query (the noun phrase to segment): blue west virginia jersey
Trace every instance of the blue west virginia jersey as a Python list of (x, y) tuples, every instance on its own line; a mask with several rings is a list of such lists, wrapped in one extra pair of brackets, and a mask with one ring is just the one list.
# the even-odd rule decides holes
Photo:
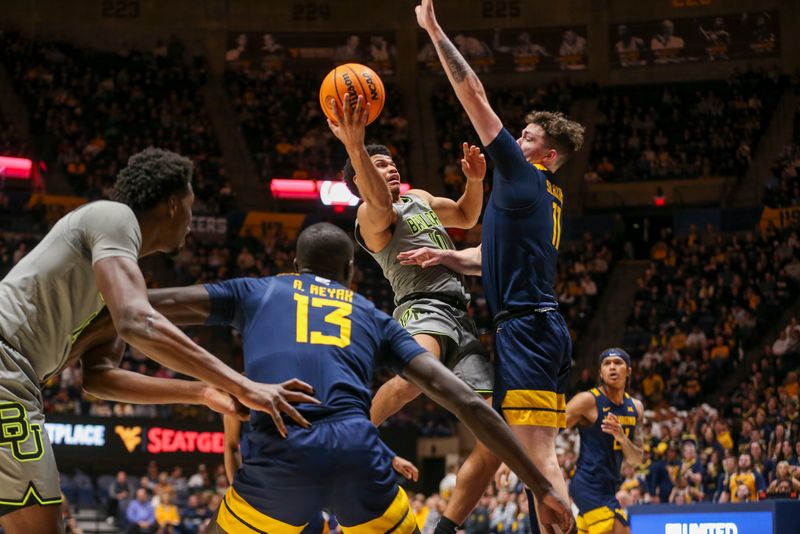
[(300, 404), (296, 408), (314, 425), (309, 430), (288, 424), (288, 437), (282, 440), (268, 414), (253, 412), (244, 439), (243, 463), (221, 505), (217, 523), (228, 532), (266, 531), (272, 534), (296, 534), (324, 508), (331, 509), (345, 532), (395, 531), (401, 534), (413, 531), (414, 521), (406, 495), (397, 485), (390, 456), (369, 419), (373, 370), (379, 365), (387, 365), (400, 372), (415, 356), (425, 352), (397, 322), (376, 308), (369, 300), (330, 280), (305, 273), (257, 279), (245, 278), (207, 285), (212, 309), (207, 324), (232, 325), (243, 335), (245, 375), (256, 382), (279, 383), (296, 377), (312, 385), (321, 405)]
[(623, 457), (622, 447), (613, 436), (602, 431), (601, 426), (602, 422), (608, 414), (615, 414), (627, 436), (631, 436), (637, 424), (639, 416), (632, 398), (625, 392), (623, 404), (617, 405), (597, 388), (589, 390), (595, 398), (597, 411), (597, 419), (593, 424), (579, 428), (580, 442), (580, 454), (577, 462), (575, 475), (570, 484), (570, 494), (579, 510), (578, 525), (579, 532), (587, 532), (591, 534), (611, 531), (615, 518), (627, 525), (627, 517), (616, 499), (616, 493), (622, 481), (621, 468)]
[(555, 183), (553, 175), (544, 166), (528, 163), (514, 138), (505, 128), (485, 149), (495, 165), (493, 187), (483, 220), (482, 259), (482, 276), (488, 304), (496, 323), (496, 363), (493, 402), (510, 424), (563, 428), (566, 422), (565, 393), (572, 355), (572, 344), (566, 323), (557, 310), (558, 305), (554, 289), (558, 251), (561, 240), (561, 217), (564, 198), (562, 189)]
[(526, 160), (517, 142), (505, 128), (485, 149), (494, 163), (493, 187), (484, 213), (482, 231), (482, 277), (490, 312), (495, 315), (501, 311), (535, 307), (558, 307), (554, 288), (558, 250), (561, 239), (561, 216), (564, 199), (563, 190), (555, 183), (553, 175), (542, 165), (533, 165)]

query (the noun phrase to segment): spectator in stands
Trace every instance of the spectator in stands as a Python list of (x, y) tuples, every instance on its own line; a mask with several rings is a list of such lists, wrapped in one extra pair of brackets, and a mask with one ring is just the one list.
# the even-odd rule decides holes
[(762, 474), (752, 468), (752, 459), (749, 453), (744, 453), (739, 456), (737, 469), (735, 474), (730, 478), (729, 487), (731, 502), (754, 502), (758, 500), (758, 492), (765, 490), (766, 486)]
[(107, 522), (115, 522), (120, 526), (124, 525), (124, 518), (130, 501), (133, 494), (133, 487), (131, 483), (128, 479), (125, 471), (122, 470), (117, 473), (116, 477), (108, 489), (109, 495), (107, 513)]
[(181, 521), (178, 509), (172, 502), (172, 493), (167, 490), (163, 490), (160, 494), (160, 502), (156, 507), (154, 513), (155, 519), (158, 525), (158, 534), (174, 534), (176, 528), (181, 525)]
[(147, 489), (143, 488), (139, 488), (136, 493), (136, 498), (130, 502), (127, 509), (126, 516), (128, 523), (127, 534), (152, 534), (157, 531), (157, 527), (154, 509), (148, 497)]

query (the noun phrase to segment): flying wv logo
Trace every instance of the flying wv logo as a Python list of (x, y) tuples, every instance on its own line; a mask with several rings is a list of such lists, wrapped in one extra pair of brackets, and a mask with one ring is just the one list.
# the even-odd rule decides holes
[(141, 433), (142, 429), (138, 426), (134, 427), (128, 427), (117, 425), (114, 430), (123, 442), (128, 452), (132, 453), (141, 442)]

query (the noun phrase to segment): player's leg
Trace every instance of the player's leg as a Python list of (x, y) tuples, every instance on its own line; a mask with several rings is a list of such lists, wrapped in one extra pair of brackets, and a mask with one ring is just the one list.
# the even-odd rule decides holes
[(618, 518), (614, 521), (614, 526), (612, 534), (631, 534), (630, 526)]
[[(557, 312), (537, 313), (503, 322), (497, 328), (496, 343), (497, 354), (495, 406), (501, 409), (504, 416), (533, 463), (548, 480), (562, 499), (569, 503), (567, 486), (559, 466), (555, 448), (555, 440), (560, 429), (565, 427), (566, 419), (564, 391), (570, 363), (571, 345), (568, 331), (562, 317)], [(541, 527), (549, 519), (543, 516), (537, 500), (534, 505), (541, 532), (548, 532)]]
[[(381, 386), (373, 398), (370, 413), (370, 419), (375, 426), (379, 426), (387, 419), (399, 411), (405, 405), (420, 395), (421, 390), (398, 375), (394, 377)], [(418, 333), (412, 337), (426, 350), (437, 358), (441, 358), (441, 347), (439, 339), (430, 334)]]
[(454, 533), (457, 526), (462, 525), (479, 501), (500, 465), (500, 460), (484, 445), (479, 440), (457, 473), (457, 482), (452, 496), (448, 502), (442, 518), (437, 526), (436, 534)]
[(60, 504), (42, 505), (34, 505), (21, 508), (0, 517), (0, 526), (6, 534), (28, 534), (32, 533), (53, 534), (59, 534), (63, 533), (63, 523), (61, 517), (61, 508)]
[(369, 421), (356, 418), (339, 421), (331, 430), (338, 446), (335, 456), (335, 472), (331, 478), (332, 486), (329, 498), (330, 507), (344, 533), (351, 534), (370, 534), (378, 532), (390, 532), (394, 534), (410, 534), (419, 532), (407, 494), (395, 481), (396, 477), (377, 430)]
[[(559, 428), (549, 427), (512, 425), (512, 430), (526, 450), (532, 462), (552, 485), (557, 492), (565, 501), (569, 502), (567, 486), (558, 463), (555, 447), (555, 441)], [(541, 518), (538, 500), (534, 499), (537, 519)], [(541, 520), (539, 520), (540, 531), (545, 532)]]

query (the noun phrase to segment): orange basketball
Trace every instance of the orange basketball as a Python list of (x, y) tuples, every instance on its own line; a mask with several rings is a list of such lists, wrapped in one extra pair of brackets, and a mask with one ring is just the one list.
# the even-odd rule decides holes
[(323, 80), (319, 94), (320, 104), (325, 115), (335, 123), (336, 119), (330, 108), (330, 101), (336, 102), (339, 110), (343, 110), (343, 99), (346, 94), (350, 95), (349, 103), (351, 107), (355, 107), (359, 95), (363, 95), (366, 103), (371, 105), (367, 124), (373, 122), (379, 115), (384, 107), (385, 97), (385, 89), (380, 77), (371, 69), (365, 65), (354, 63), (348, 63), (334, 68)]

